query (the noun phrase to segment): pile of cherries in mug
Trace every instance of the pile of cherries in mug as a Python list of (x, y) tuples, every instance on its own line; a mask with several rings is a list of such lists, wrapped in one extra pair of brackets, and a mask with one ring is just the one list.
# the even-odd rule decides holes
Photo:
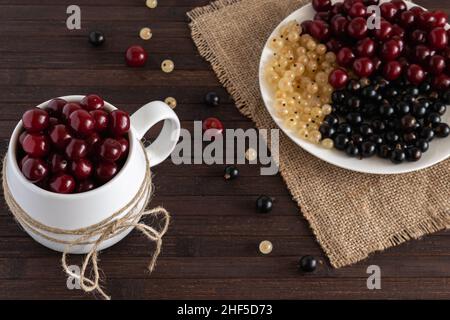
[(88, 95), (78, 102), (68, 102), (59, 98), (51, 100), (44, 108), (34, 108), (27, 111), (23, 114), (22, 123), (24, 129), (19, 138), (19, 144), (17, 152), (18, 164), (24, 176), (31, 182), (46, 190), (63, 194), (78, 193), (90, 191), (108, 182), (118, 173), (128, 157), (129, 143), (127, 134), (130, 129), (130, 117), (126, 112), (119, 110), (109, 111), (105, 108), (103, 99), (97, 95)]
[[(316, 12), (313, 20), (303, 21), (302, 26), (304, 31), (323, 43), (336, 54), (337, 68), (330, 73), (329, 82), (338, 92), (334, 94), (333, 105), (333, 112), (321, 126), (322, 137), (333, 139), (335, 147), (346, 152), (349, 156), (367, 157), (377, 154), (384, 158), (389, 158), (395, 163), (400, 163), (405, 160), (416, 161), (420, 159), (423, 152), (428, 151), (428, 143), (435, 137), (447, 137), (449, 133), (449, 126), (441, 121), (441, 116), (446, 112), (446, 106), (450, 101), (450, 31), (446, 29), (448, 18), (444, 11), (428, 11), (416, 6), (408, 9), (404, 1), (396, 0), (381, 3), (377, 0), (347, 0), (333, 4), (328, 0), (313, 0), (312, 4)], [(381, 15), (378, 29), (372, 12), (367, 7), (377, 5)]]

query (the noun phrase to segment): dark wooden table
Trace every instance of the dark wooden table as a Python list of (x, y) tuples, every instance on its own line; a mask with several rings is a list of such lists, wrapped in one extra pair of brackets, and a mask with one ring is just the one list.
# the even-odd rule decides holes
[[(234, 181), (226, 183), (222, 177), (224, 165), (174, 165), (167, 160), (155, 169), (156, 196), (151, 204), (165, 206), (173, 215), (173, 222), (164, 241), (164, 247), (156, 271), (149, 277), (145, 268), (149, 254), (149, 243), (136, 231), (117, 245), (101, 254), (101, 267), (106, 277), (106, 289), (117, 299), (131, 298), (146, 299), (253, 299), (352, 298), (450, 298), (450, 232), (440, 232), (377, 254), (358, 264), (338, 270), (331, 268), (308, 226), (290, 196), (280, 176), (260, 176), (258, 165), (240, 165), (241, 177)], [(184, 127), (192, 130), (192, 121), (212, 116), (220, 117), (227, 128), (249, 128), (253, 125), (237, 111), (232, 100), (219, 83), (209, 65), (199, 55), (190, 37), (186, 12), (195, 7), (206, 5), (209, 0), (162, 0), (155, 10), (146, 9), (144, 0), (95, 0), (79, 0), (75, 2), (82, 9), (82, 30), (70, 31), (66, 28), (66, 8), (75, 1), (61, 0), (0, 0), (0, 123), (1, 153), (5, 153), (11, 131), (24, 111), (54, 96), (98, 92), (115, 105), (132, 112), (149, 101), (175, 96), (179, 104), (176, 110)], [(60, 255), (37, 244), (18, 227), (2, 201), (0, 211), (0, 298), (15, 299), (43, 299), (93, 298), (79, 291), (66, 289), (66, 276), (60, 266)], [(125, 67), (122, 53), (132, 44), (143, 44), (151, 54), (148, 66), (138, 70)], [(315, 274), (300, 274), (297, 269), (298, 259), (307, 253), (319, 257), (322, 263)], [(380, 265), (382, 273), (382, 290), (368, 290), (366, 286), (366, 267), (372, 264)], [(267, 194), (277, 199), (273, 213), (263, 216), (255, 213), (254, 202), (259, 194)], [(108, 38), (105, 46), (97, 49), (90, 47), (86, 38), (89, 30), (102, 29)], [(204, 93), (216, 90), (222, 98), (222, 106), (213, 110), (202, 104)], [(443, 8), (450, 12), (450, 2), (435, 0), (420, 0), (419, 3), (432, 9)], [(162, 73), (158, 66), (166, 58), (174, 59), (177, 71), (168, 75)], [(274, 243), (273, 253), (263, 257), (258, 251), (258, 243), (266, 238)], [(154, 37), (147, 43), (138, 37), (139, 29), (145, 26), (153, 28)]]

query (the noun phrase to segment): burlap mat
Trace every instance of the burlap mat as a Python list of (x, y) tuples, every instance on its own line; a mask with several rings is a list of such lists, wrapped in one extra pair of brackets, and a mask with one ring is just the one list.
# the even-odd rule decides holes
[[(284, 134), (280, 135), (280, 171), (291, 193), (311, 227), (318, 241), (326, 253), (334, 267), (342, 267), (366, 258), (370, 253), (397, 245), (412, 238), (417, 238), (450, 226), (450, 161), (446, 161), (429, 169), (410, 174), (383, 176), (356, 173), (330, 165), (312, 156), (289, 140)], [(276, 128), (260, 97), (258, 78), (258, 68), (261, 51), (268, 37), (275, 27), (289, 14), (309, 1), (299, 0), (219, 0), (206, 7), (198, 8), (188, 13), (191, 20), (192, 36), (202, 56), (209, 61), (222, 83), (234, 98), (240, 111), (253, 120), (258, 128)]]

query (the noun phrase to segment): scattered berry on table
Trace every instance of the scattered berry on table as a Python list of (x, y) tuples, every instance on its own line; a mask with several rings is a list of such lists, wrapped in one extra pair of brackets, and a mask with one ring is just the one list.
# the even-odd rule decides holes
[(105, 37), (103, 33), (99, 31), (93, 31), (89, 33), (89, 40), (90, 44), (96, 47), (101, 46), (105, 41)]
[(146, 0), (146, 6), (149, 8), (153, 9), (157, 7), (158, 3), (158, 1), (156, 0)]
[(267, 196), (263, 195), (259, 197), (256, 202), (256, 208), (258, 213), (268, 213), (272, 210), (273, 206), (273, 199)]
[(236, 179), (239, 175), (239, 170), (234, 166), (228, 166), (225, 168), (224, 177), (227, 180), (231, 180)]
[(148, 57), (148, 55), (144, 48), (140, 46), (136, 45), (129, 47), (126, 52), (125, 58), (128, 66), (133, 67), (141, 67), (145, 65), (147, 61)]
[(299, 266), (301, 270), (301, 271), (308, 272), (314, 272), (317, 268), (318, 261), (312, 256), (308, 255), (302, 257), (299, 262)]
[(141, 29), (139, 33), (140, 38), (144, 40), (150, 40), (152, 37), (153, 36), (151, 28), (145, 27)]
[(266, 255), (271, 253), (273, 249), (273, 245), (270, 241), (266, 240), (263, 240), (259, 245), (259, 250), (261, 253)]
[(213, 92), (210, 92), (205, 95), (205, 103), (209, 106), (216, 107), (220, 105), (220, 98), (217, 93)]
[(168, 105), (173, 109), (175, 109), (177, 106), (177, 102), (175, 98), (171, 97), (167, 97), (165, 100), (165, 103)]
[(161, 67), (162, 71), (166, 73), (170, 73), (174, 71), (175, 66), (174, 62), (171, 60), (167, 59), (162, 62)]

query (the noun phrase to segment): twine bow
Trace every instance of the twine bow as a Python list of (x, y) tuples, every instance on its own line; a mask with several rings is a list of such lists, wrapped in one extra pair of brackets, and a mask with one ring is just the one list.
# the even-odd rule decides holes
[[(131, 228), (135, 228), (141, 232), (150, 240), (155, 242), (156, 246), (155, 250), (151, 256), (148, 266), (150, 273), (154, 270), (157, 259), (161, 251), (162, 243), (162, 238), (168, 230), (170, 219), (169, 212), (160, 206), (150, 210), (145, 210), (152, 196), (152, 182), (149, 161), (146, 156), (146, 174), (143, 182), (138, 192), (132, 200), (125, 206), (111, 215), (111, 216), (96, 224), (88, 227), (72, 230), (66, 230), (47, 226), (34, 219), (23, 210), (13, 197), (8, 185), (6, 175), (6, 166), (7, 164), (6, 157), (3, 163), (2, 176), (2, 183), (6, 202), (16, 220), (22, 225), (41, 237), (53, 242), (66, 245), (61, 261), (63, 268), (67, 275), (73, 277), (79, 281), (81, 289), (86, 292), (98, 291), (104, 299), (109, 300), (112, 298), (104, 292), (99, 283), (100, 277), (98, 263), (98, 249), (101, 244), (115, 236), (120, 234)], [(67, 262), (68, 251), (73, 247), (81, 245), (92, 245), (92, 247), (85, 257), (83, 261), (82, 267), (79, 275), (70, 271)], [(140, 221), (142, 217), (151, 216), (158, 219), (163, 223), (159, 230)], [(79, 236), (71, 241), (62, 240), (49, 234), (60, 235)], [(92, 265), (93, 275), (92, 280), (85, 275), (90, 264)], [(144, 203), (141, 210), (138, 210), (143, 199)]]

